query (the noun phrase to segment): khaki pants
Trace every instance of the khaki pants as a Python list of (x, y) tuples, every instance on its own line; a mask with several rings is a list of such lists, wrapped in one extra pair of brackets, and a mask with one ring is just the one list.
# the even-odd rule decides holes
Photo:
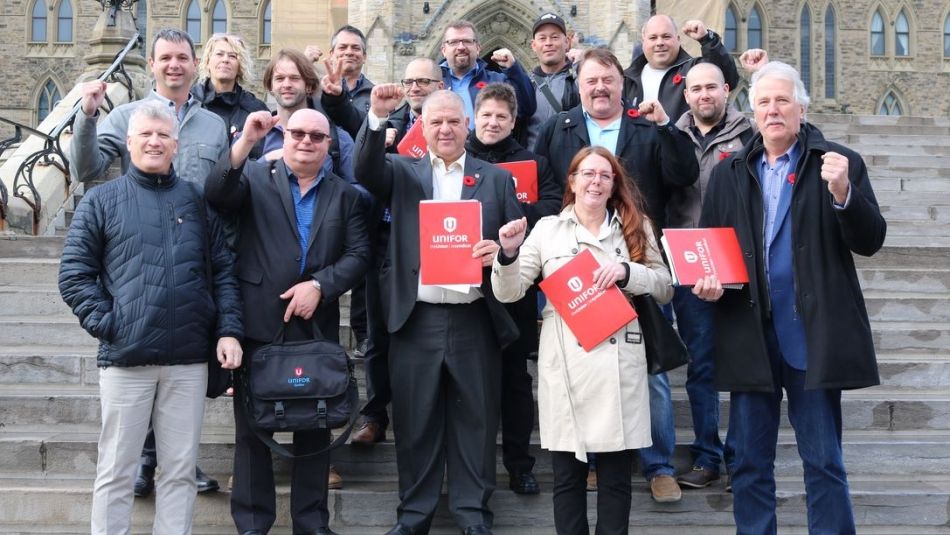
[(156, 514), (152, 533), (164, 535), (186, 535), (191, 533), (192, 515), (196, 493), (195, 472), (207, 381), (207, 364), (148, 366), (127, 368), (111, 367), (100, 370), (100, 383), (102, 426), (98, 447), (97, 473), (93, 493), (91, 534), (124, 535), (130, 533), (133, 502), (133, 486), (140, 454), (151, 418), (154, 424), (157, 456), (162, 470), (156, 489)]

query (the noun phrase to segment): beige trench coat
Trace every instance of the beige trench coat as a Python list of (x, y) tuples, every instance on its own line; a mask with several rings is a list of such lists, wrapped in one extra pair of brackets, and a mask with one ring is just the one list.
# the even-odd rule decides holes
[[(580, 461), (587, 462), (587, 452), (608, 452), (647, 447), (651, 445), (649, 402), (644, 344), (628, 340), (627, 333), (640, 333), (639, 322), (634, 320), (589, 352), (584, 351), (549, 302), (544, 308), (538, 359), (538, 398), (541, 447), (553, 451), (572, 451)], [(558, 215), (541, 218), (521, 247), (517, 259), (506, 267), (499, 263), (497, 256), (492, 271), (492, 284), (495, 295), (501, 302), (513, 302), (520, 298), (540, 274), (546, 278), (584, 249), (590, 249), (599, 262), (627, 262), (630, 267), (630, 279), (622, 291), (634, 295), (649, 293), (661, 304), (669, 302), (673, 293), (670, 274), (662, 259), (649, 227), (650, 247), (645, 264), (632, 263), (621, 230), (619, 217), (614, 214), (609, 221), (610, 231), (600, 240), (579, 224), (570, 205)]]

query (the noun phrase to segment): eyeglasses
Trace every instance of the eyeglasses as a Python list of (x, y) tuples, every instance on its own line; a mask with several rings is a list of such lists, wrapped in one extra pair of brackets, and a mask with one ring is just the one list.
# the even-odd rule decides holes
[(426, 78), (416, 78), (414, 79), (405, 79), (401, 80), (401, 84), (406, 88), (411, 88), (414, 83), (418, 85), (421, 88), (425, 88), (437, 80)]
[(469, 47), (473, 46), (477, 41), (473, 39), (451, 39), (449, 40), (445, 40), (444, 44), (450, 47), (455, 47), (462, 43), (465, 47)]
[(580, 176), (586, 180), (591, 181), (595, 178), (600, 178), (601, 182), (607, 183), (612, 182), (615, 176), (613, 172), (598, 172), (592, 169), (583, 169), (575, 172), (574, 174)]
[(293, 140), (298, 141), (303, 141), (307, 136), (313, 143), (317, 144), (321, 143), (328, 139), (331, 135), (321, 132), (308, 132), (303, 130), (289, 129), (285, 131), (290, 134)]

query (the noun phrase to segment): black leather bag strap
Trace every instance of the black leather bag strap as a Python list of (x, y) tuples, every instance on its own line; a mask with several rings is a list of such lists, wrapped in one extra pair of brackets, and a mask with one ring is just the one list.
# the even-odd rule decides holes
[(563, 111), (560, 101), (555, 97), (548, 84), (547, 78), (539, 77), (535, 73), (531, 73), (531, 77), (537, 87), (546, 98), (556, 114)]

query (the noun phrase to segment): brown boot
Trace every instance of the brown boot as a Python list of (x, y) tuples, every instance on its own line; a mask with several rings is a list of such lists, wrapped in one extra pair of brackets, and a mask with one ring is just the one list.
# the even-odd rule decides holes
[(335, 469), (334, 465), (330, 465), (329, 469), (328, 484), (328, 489), (343, 489), (343, 479)]

